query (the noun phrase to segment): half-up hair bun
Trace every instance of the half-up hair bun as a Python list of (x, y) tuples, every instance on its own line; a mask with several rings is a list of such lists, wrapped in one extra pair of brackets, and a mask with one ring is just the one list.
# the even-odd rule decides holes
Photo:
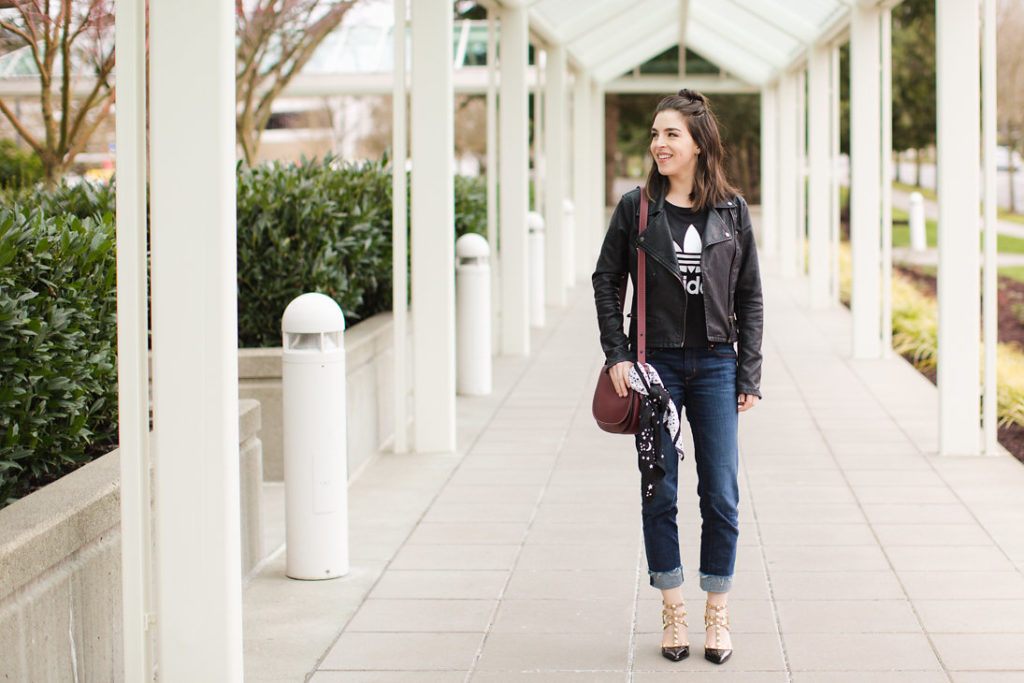
[(678, 91), (678, 96), (702, 105), (706, 105), (706, 98), (699, 92), (684, 88)]

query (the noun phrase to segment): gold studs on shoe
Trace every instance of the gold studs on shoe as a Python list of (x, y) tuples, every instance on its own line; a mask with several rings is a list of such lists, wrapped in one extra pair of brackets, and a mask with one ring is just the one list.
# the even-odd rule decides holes
[(727, 604), (713, 605), (707, 602), (704, 620), (706, 629), (715, 628), (715, 648), (705, 648), (705, 659), (716, 664), (723, 664), (732, 654), (732, 649), (725, 649), (720, 647), (721, 629), (729, 630)]
[(662, 655), (669, 660), (678, 662), (689, 656), (689, 643), (681, 644), (679, 636), (679, 626), (687, 627), (685, 603), (671, 604), (663, 603), (662, 617), (663, 629), (671, 627), (673, 632), (673, 646), (662, 646), (661, 651)]

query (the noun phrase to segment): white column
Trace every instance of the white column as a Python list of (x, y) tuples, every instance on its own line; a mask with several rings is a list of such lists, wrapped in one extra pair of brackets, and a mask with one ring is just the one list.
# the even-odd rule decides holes
[(841, 106), (840, 59), (838, 45), (833, 45), (830, 49), (830, 147), (831, 163), (830, 198), (831, 254), (830, 299), (836, 305), (840, 305), (840, 243), (841, 212), (839, 176), (841, 125), (840, 110)]
[(605, 133), (605, 94), (600, 84), (595, 79), (591, 85), (592, 133), (592, 139), (594, 144), (591, 168), (593, 174), (590, 204), (596, 218), (593, 229), (597, 234), (597, 239), (594, 244), (593, 259), (597, 258), (608, 224), (606, 218), (606, 205), (608, 201), (605, 189), (605, 166), (606, 156)]
[(411, 8), (412, 45), (411, 64), (421, 67), (411, 79), (411, 241), (414, 348), (414, 447), (417, 452), (451, 451), (455, 449), (455, 320), (454, 282), (454, 128), (452, 66), (452, 22), (450, 5), (442, 2), (413, 2)]
[(116, 7), (116, 49), (120, 59), (116, 73), (118, 104), (116, 108), (116, 140), (117, 168), (121, 170), (116, 187), (118, 398), (121, 483), (121, 565), (124, 663), (123, 681), (150, 681), (153, 677), (153, 657), (148, 616), (154, 613), (152, 589), (152, 538), (149, 417), (149, 388), (146, 265), (146, 94), (145, 0), (118, 0)]
[(980, 90), (979, 68), (978, 6), (974, 3), (939, 2), (936, 6), (937, 128), (937, 189), (939, 209), (938, 232), (938, 333), (939, 449), (941, 454), (979, 454), (979, 297), (979, 181), (980, 115), (977, 103)]
[(799, 193), (798, 184), (799, 174), (797, 150), (797, 113), (796, 74), (786, 73), (781, 76), (778, 103), (779, 140), (778, 147), (779, 173), (778, 189), (779, 221), (778, 229), (779, 247), (779, 257), (782, 277), (791, 278), (797, 276), (797, 247), (799, 214), (797, 204)]
[(796, 192), (796, 237), (793, 256), (794, 260), (793, 268), (797, 274), (804, 275), (806, 271), (805, 262), (805, 255), (807, 236), (807, 187), (808, 157), (806, 147), (807, 125), (806, 68), (802, 66), (795, 75), (796, 97), (795, 111), (796, 135), (796, 164), (797, 172), (795, 188)]
[(393, 40), (394, 65), (392, 99), (392, 150), (393, 297), (394, 451), (402, 454), (409, 450), (407, 409), (408, 389), (408, 269), (407, 177), (406, 173), (407, 151), (407, 89), (406, 66), (407, 11), (406, 0), (394, 0), (394, 17)]
[(855, 358), (877, 358), (881, 355), (880, 332), (880, 143), (880, 22), (878, 9), (857, 4), (851, 10), (850, 82), (851, 136), (850, 208), (852, 276), (851, 287), (851, 306), (853, 329), (852, 351)]
[(778, 82), (761, 89), (761, 100), (761, 240), (760, 247), (765, 257), (773, 257), (777, 255), (778, 247), (778, 175), (779, 168), (778, 153), (778, 120), (777, 116)]
[(235, 170), (235, 27), (232, 3), (201, 0), (150, 3), (150, 96), (153, 416), (156, 494), (158, 642), (160, 680), (221, 683), (243, 680), (239, 502)]
[(545, 209), (546, 193), (546, 166), (545, 133), (546, 123), (544, 114), (545, 102), (546, 61), (546, 50), (538, 43), (534, 43), (534, 67), (533, 72), (535, 77), (533, 95), (533, 191), (534, 202), (531, 210), (543, 214)]
[(883, 8), (880, 12), (880, 144), (881, 151), (880, 162), (880, 197), (881, 231), (880, 256), (882, 269), (881, 282), (880, 330), (881, 334), (880, 345), (881, 355), (886, 356), (892, 355), (892, 152), (892, 118), (891, 9)]
[(832, 164), (831, 152), (830, 49), (828, 45), (817, 45), (810, 50), (808, 65), (808, 144), (809, 159), (808, 195), (808, 220), (809, 254), (808, 268), (811, 306), (815, 308), (824, 308), (832, 304), (829, 294), (829, 285), (831, 265), (831, 240), (830, 199)]
[(592, 255), (597, 249), (593, 244), (597, 233), (594, 227), (595, 220), (592, 215), (588, 189), (589, 166), (592, 162), (593, 136), (590, 126), (591, 113), (589, 76), (581, 71), (575, 74), (573, 92), (572, 133), (572, 192), (576, 213), (575, 217), (576, 263), (577, 279), (585, 279), (588, 283), (595, 265)]
[(492, 306), (492, 354), (497, 354), (501, 347), (501, 335), (500, 328), (502, 292), (501, 287), (501, 274), (499, 256), (500, 228), (498, 217), (498, 161), (499, 155), (498, 130), (497, 63), (498, 58), (497, 41), (497, 27), (498, 21), (497, 8), (488, 8), (487, 82), (486, 105), (487, 165), (487, 210), (488, 240), (490, 251)]
[(502, 352), (506, 355), (528, 355), (530, 348), (527, 245), (528, 170), (529, 156), (527, 60), (528, 56), (528, 27), (526, 9), (515, 6), (505, 6), (502, 11), (502, 22), (500, 39), (501, 67), (500, 89), (501, 111), (499, 130), (501, 144), (500, 167), (500, 194), (502, 318)]
[(996, 140), (997, 111), (996, 82), (996, 0), (983, 0), (983, 15), (982, 83), (983, 87), (982, 110), (983, 119), (984, 199), (984, 250), (983, 299), (984, 379), (983, 405), (984, 451), (986, 455), (996, 455), (999, 448), (997, 437), (997, 387), (996, 358), (998, 329), (997, 288), (997, 235)]
[(544, 138), (545, 175), (546, 277), (546, 303), (552, 306), (566, 306), (567, 300), (565, 262), (568, 245), (564, 217), (564, 200), (567, 195), (567, 145), (568, 139), (566, 123), (568, 91), (566, 81), (566, 52), (564, 46), (555, 44), (548, 46), (545, 85), (545, 115)]

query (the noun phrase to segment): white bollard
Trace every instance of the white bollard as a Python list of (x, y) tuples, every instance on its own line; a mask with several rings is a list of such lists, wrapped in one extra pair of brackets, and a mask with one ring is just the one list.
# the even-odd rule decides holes
[(288, 305), (283, 315), (282, 384), (284, 459), (286, 504), (286, 575), (296, 579), (329, 579), (345, 575), (349, 569), (347, 490), (346, 373), (344, 341), (344, 317), (338, 304), (324, 294), (308, 293), (299, 296)]
[(491, 291), (489, 257), (489, 246), (485, 238), (478, 234), (468, 233), (456, 240), (456, 353), (457, 365), (456, 369), (457, 393), (461, 395), (488, 395), (492, 392)]
[(927, 246), (926, 241), (926, 234), (924, 208), (924, 201), (921, 192), (911, 192), (910, 199), (909, 215), (908, 217), (910, 236), (910, 244), (913, 251), (920, 252), (925, 250)]
[(529, 254), (529, 280), (530, 322), (533, 327), (543, 327), (545, 322), (545, 225), (543, 217), (540, 213), (531, 211), (527, 215)]
[(576, 282), (575, 267), (575, 208), (572, 199), (565, 198), (563, 202), (564, 217), (563, 222), (563, 229), (564, 233), (563, 244), (564, 248), (563, 255), (564, 261), (565, 283), (567, 287), (574, 287)]

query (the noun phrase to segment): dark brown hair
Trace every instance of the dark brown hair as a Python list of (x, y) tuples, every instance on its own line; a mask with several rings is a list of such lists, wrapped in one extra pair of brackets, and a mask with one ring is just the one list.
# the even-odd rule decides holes
[[(738, 194), (738, 190), (729, 183), (724, 172), (724, 153), (716, 119), (705, 97), (698, 92), (683, 88), (678, 94), (664, 97), (656, 107), (652, 120), (662, 111), (675, 110), (681, 114), (692, 138), (699, 149), (690, 200), (694, 209), (700, 211), (708, 209), (718, 202), (732, 198)], [(650, 201), (654, 202), (668, 190), (669, 179), (660, 173), (655, 162), (649, 171), (645, 190)]]

